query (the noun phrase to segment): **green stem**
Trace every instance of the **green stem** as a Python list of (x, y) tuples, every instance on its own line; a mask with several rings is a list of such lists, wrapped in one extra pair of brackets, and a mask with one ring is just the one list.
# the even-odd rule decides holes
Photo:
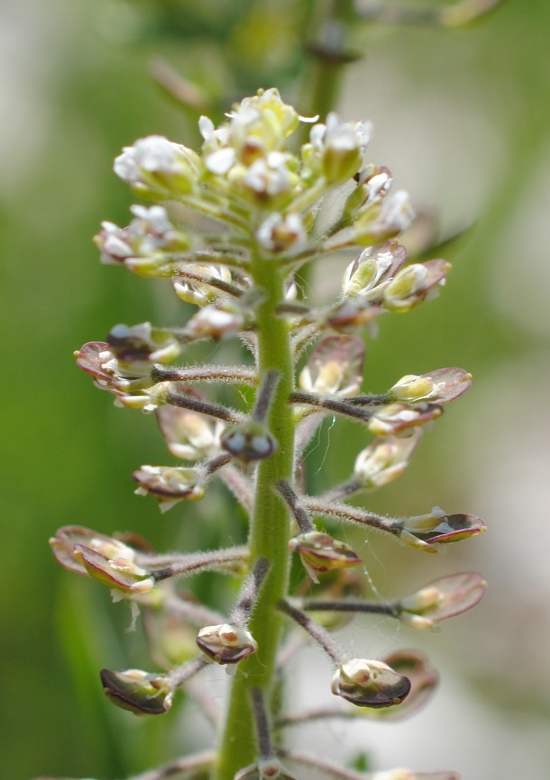
[(250, 558), (252, 562), (263, 556), (269, 560), (270, 568), (248, 626), (260, 649), (239, 664), (232, 687), (224, 732), (220, 748), (216, 773), (217, 780), (232, 780), (238, 770), (256, 760), (258, 754), (251, 695), (252, 689), (261, 689), (268, 705), (271, 697), (282, 618), (276, 607), (277, 603), (286, 596), (288, 584), (290, 523), (286, 506), (274, 489), (280, 479), (292, 480), (293, 467), (294, 427), (292, 411), (288, 398), (293, 389), (293, 365), (289, 330), (286, 322), (276, 315), (277, 308), (284, 298), (284, 275), (274, 262), (264, 262), (259, 256), (254, 256), (251, 263), (251, 271), (255, 287), (263, 290), (265, 298), (258, 308), (257, 315), (259, 367), (260, 378), (269, 370), (277, 371), (279, 379), (270, 408), (268, 426), (279, 444), (275, 455), (259, 463), (256, 484), (255, 507), (251, 525), (250, 546)]

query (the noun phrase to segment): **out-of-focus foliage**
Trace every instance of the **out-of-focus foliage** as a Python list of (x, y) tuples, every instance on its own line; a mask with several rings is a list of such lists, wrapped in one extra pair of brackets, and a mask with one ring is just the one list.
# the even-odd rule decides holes
[[(111, 161), (123, 145), (157, 132), (193, 145), (199, 109), (184, 113), (166, 99), (147, 73), (150, 59), (161, 56), (176, 71), (197, 84), (220, 113), (233, 99), (264, 85), (293, 91), (293, 78), (303, 65), (303, 37), (314, 25), (317, 2), (303, 3), (303, 17), (294, 16), (292, 2), (65, 0), (4, 0), (1, 7), (0, 98), (2, 109), (0, 160), (1, 321), (4, 339), (2, 507), (3, 598), (0, 602), (2, 775), (13, 780), (48, 774), (120, 777), (176, 754), (179, 746), (165, 724), (135, 722), (105, 702), (96, 669), (138, 667), (144, 654), (139, 632), (123, 636), (131, 617), (121, 604), (113, 609), (104, 593), (56, 568), (46, 541), (60, 525), (78, 524), (111, 534), (113, 530), (142, 532), (163, 550), (185, 537), (185, 549), (215, 547), (221, 540), (216, 523), (200, 520), (222, 515), (236, 545), (242, 540), (243, 524), (234, 503), (217, 492), (196, 506), (196, 522), (175, 513), (160, 518), (153, 504), (134, 497), (131, 472), (165, 451), (152, 419), (117, 409), (75, 369), (71, 351), (110, 328), (114, 317), (129, 324), (149, 319), (163, 325), (181, 322), (179, 309), (162, 287), (99, 264), (91, 239), (103, 218), (125, 225), (131, 200), (111, 172)], [(345, 119), (374, 119), (373, 162), (388, 160), (414, 203), (440, 215), (443, 234), (474, 225), (444, 256), (455, 264), (446, 292), (404, 321), (396, 317), (383, 322), (384, 339), (368, 341), (365, 387), (383, 390), (404, 370), (429, 371), (436, 365), (464, 365), (476, 377), (473, 391), (423, 442), (407, 476), (368, 503), (374, 511), (414, 513), (423, 509), (427, 495), (450, 511), (459, 503), (486, 517), (490, 531), (475, 549), (451, 551), (439, 570), (432, 566), (428, 580), (454, 568), (481, 569), (491, 584), (488, 597), (469, 625), (446, 626), (436, 643), (434, 663), (453, 672), (448, 691), (466, 679), (478, 714), (478, 742), (456, 760), (442, 747), (441, 765), (455, 765), (475, 780), (535, 775), (542, 760), (550, 761), (545, 734), (550, 716), (547, 651), (549, 625), (546, 564), (547, 526), (538, 521), (547, 513), (544, 428), (549, 426), (547, 410), (550, 276), (544, 232), (550, 200), (548, 185), (550, 106), (548, 99), (550, 6), (543, 0), (509, 0), (481, 25), (454, 31), (372, 24), (354, 30), (353, 46), (367, 55), (348, 69), (339, 110)], [(401, 592), (396, 572), (405, 569), (413, 591), (421, 575), (415, 553), (391, 548), (394, 569), (378, 563), (378, 540), (365, 556), (373, 582)], [(354, 427), (338, 440), (326, 425), (310, 457), (323, 461), (334, 484), (349, 471), (350, 436), (361, 436)], [(380, 754), (403, 748), (403, 762), (412, 763), (405, 722), (401, 738), (380, 734)], [(311, 284), (339, 283), (344, 269), (323, 269)], [(465, 711), (463, 691), (432, 717)], [(373, 653), (389, 649), (383, 626), (368, 642)], [(195, 728), (175, 715), (172, 728), (197, 739)], [(217, 579), (200, 587), (223, 588)], [(499, 759), (504, 739), (508, 755)]]

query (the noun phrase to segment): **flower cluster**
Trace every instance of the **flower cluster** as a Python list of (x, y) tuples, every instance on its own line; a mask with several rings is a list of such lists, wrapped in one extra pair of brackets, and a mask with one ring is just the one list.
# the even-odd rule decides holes
[[(77, 364), (123, 406), (154, 412), (175, 465), (143, 465), (134, 472), (138, 495), (153, 495), (162, 510), (202, 498), (216, 477), (233, 493), (251, 520), (248, 545), (201, 553), (158, 555), (148, 548), (72, 525), (60, 530), (51, 542), (55, 557), (64, 567), (107, 584), (113, 595), (139, 605), (159, 673), (134, 670), (100, 673), (105, 692), (115, 704), (143, 715), (168, 712), (176, 691), (210, 662), (237, 667), (214, 776), (221, 780), (249, 777), (294, 777), (281, 763), (330, 766), (271, 746), (270, 733), (305, 718), (281, 715), (271, 723), (271, 703), (282, 620), (290, 619), (329, 655), (335, 668), (330, 688), (336, 696), (379, 717), (417, 707), (433, 689), (438, 678), (419, 655), (407, 650), (386, 659), (350, 658), (336, 646), (330, 630), (308, 612), (381, 612), (421, 629), (473, 607), (483, 593), (484, 581), (473, 572), (441, 579), (396, 602), (366, 602), (361, 577), (349, 571), (363, 562), (350, 546), (325, 531), (322, 518), (384, 532), (403, 543), (428, 552), (484, 531), (483, 521), (469, 514), (449, 514), (436, 507), (422, 516), (387, 518), (348, 504), (353, 494), (382, 487), (403, 473), (420, 442), (424, 428), (470, 387), (471, 377), (463, 368), (439, 368), (421, 375), (406, 375), (376, 394), (361, 392), (365, 351), (361, 328), (386, 312), (405, 313), (437, 294), (450, 268), (441, 258), (412, 263), (398, 237), (415, 219), (406, 192), (393, 189), (390, 170), (368, 163), (367, 154), (371, 128), (367, 122), (345, 123), (332, 112), (323, 123), (303, 118), (271, 88), (236, 104), (219, 127), (203, 116), (198, 124), (204, 142), (199, 153), (157, 135), (139, 140), (115, 159), (115, 173), (152, 206), (132, 206), (132, 223), (124, 229), (105, 221), (96, 239), (104, 263), (120, 265), (143, 277), (165, 279), (180, 299), (197, 307), (183, 326), (157, 328), (148, 323), (115, 326), (104, 342), (89, 342), (76, 352)], [(366, 440), (349, 480), (316, 497), (304, 494), (302, 454), (326, 415), (347, 418), (362, 426)], [(244, 578), (235, 607), (228, 617), (198, 603), (176, 584), (183, 577), (208, 569)], [(346, 254), (349, 262), (335, 300), (323, 306), (298, 298), (294, 276), (322, 257)], [(191, 344), (208, 339), (216, 342), (239, 338), (243, 345), (242, 365), (197, 364), (184, 360)], [(209, 386), (222, 383), (253, 388), (254, 399), (249, 407), (231, 408), (214, 400)], [(291, 554), (298, 554), (308, 576), (299, 593), (287, 592)], [(318, 213), (328, 193), (342, 203), (331, 224), (319, 227)], [(398, 770), (373, 776), (454, 778), (451, 771), (424, 776)], [(297, 149), (296, 132), (305, 121), (312, 124), (307, 142)]]

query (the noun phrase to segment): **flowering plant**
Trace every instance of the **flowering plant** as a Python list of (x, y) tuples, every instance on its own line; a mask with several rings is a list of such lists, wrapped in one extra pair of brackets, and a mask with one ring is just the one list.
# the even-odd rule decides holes
[[(421, 704), (433, 689), (438, 677), (419, 653), (402, 651), (382, 660), (350, 657), (332, 637), (338, 621), (314, 620), (309, 613), (383, 613), (417, 628), (430, 627), (477, 604), (486, 585), (479, 574), (467, 573), (441, 578), (394, 602), (369, 602), (363, 598), (361, 578), (349, 575), (363, 561), (350, 546), (325, 531), (321, 519), (353, 524), (389, 535), (421, 552), (435, 553), (443, 546), (484, 532), (483, 520), (468, 514), (450, 514), (437, 507), (420, 516), (387, 518), (347, 503), (355, 494), (387, 484), (404, 472), (425, 428), (470, 387), (471, 376), (460, 368), (443, 368), (418, 376), (406, 375), (378, 395), (361, 392), (364, 355), (362, 328), (387, 312), (406, 313), (439, 292), (450, 266), (442, 259), (407, 263), (407, 252), (397, 239), (415, 217), (406, 192), (394, 189), (390, 170), (368, 162), (369, 123), (346, 124), (333, 112), (322, 122), (302, 117), (271, 88), (238, 102), (218, 128), (205, 116), (199, 122), (203, 143), (200, 153), (156, 135), (139, 140), (115, 159), (115, 173), (152, 206), (132, 206), (133, 221), (125, 229), (105, 221), (96, 239), (103, 262), (123, 266), (142, 277), (168, 280), (178, 297), (197, 308), (182, 327), (158, 328), (148, 323), (114, 326), (105, 342), (90, 342), (76, 352), (77, 364), (122, 406), (154, 412), (171, 454), (186, 463), (178, 466), (143, 465), (134, 472), (138, 494), (154, 496), (163, 512), (180, 503), (201, 500), (213, 479), (219, 479), (236, 497), (249, 519), (248, 544), (211, 551), (159, 555), (144, 547), (73, 525), (61, 529), (51, 541), (56, 560), (69, 570), (104, 582), (116, 597), (143, 611), (153, 654), (164, 668), (162, 672), (102, 670), (101, 683), (111, 702), (138, 715), (166, 715), (177, 692), (210, 663), (236, 668), (216, 751), (186, 757), (139, 777), (155, 780), (170, 776), (200, 777), (206, 772), (218, 780), (293, 777), (303, 766), (331, 778), (365, 779), (366, 775), (337, 767), (328, 760), (285, 749), (281, 731), (315, 717), (350, 717), (349, 707), (372, 718), (392, 718)], [(292, 625), (319, 645), (333, 662), (334, 674), (326, 689), (347, 703), (344, 708), (286, 713), (281, 708), (280, 675)], [(370, 443), (358, 454), (351, 479), (317, 496), (306, 495), (303, 453), (326, 415), (348, 418), (362, 426)], [(336, 300), (322, 304), (298, 298), (296, 279), (305, 266), (338, 253), (350, 257)], [(229, 616), (187, 598), (176, 582), (201, 571), (217, 571), (243, 581)], [(196, 342), (240, 339), (248, 355), (239, 365), (185, 363), (185, 352)], [(233, 408), (210, 398), (209, 385), (222, 384), (252, 388), (254, 398), (248, 408)], [(173, 627), (196, 630), (196, 652), (159, 653)], [(451, 780), (455, 772), (418, 773), (396, 770), (368, 775), (371, 780), (410, 779)], [(291, 591), (289, 573), (293, 553), (299, 557), (314, 593)], [(341, 203), (336, 213), (321, 212), (328, 194)], [(299, 129), (312, 124), (306, 143), (294, 143)]]

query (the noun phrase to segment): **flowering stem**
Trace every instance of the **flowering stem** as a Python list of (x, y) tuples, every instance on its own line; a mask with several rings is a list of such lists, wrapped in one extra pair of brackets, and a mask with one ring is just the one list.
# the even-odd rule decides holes
[(256, 745), (253, 709), (251, 703), (251, 691), (255, 688), (261, 690), (268, 705), (275, 671), (275, 661), (282, 621), (275, 605), (286, 595), (288, 583), (290, 525), (286, 506), (275, 492), (274, 488), (279, 479), (292, 479), (294, 427), (292, 409), (287, 400), (293, 389), (293, 366), (290, 336), (287, 323), (276, 315), (277, 308), (284, 299), (284, 276), (275, 263), (263, 261), (256, 253), (251, 259), (251, 271), (255, 287), (263, 290), (264, 296), (257, 309), (257, 329), (259, 372), (261, 378), (269, 371), (277, 371), (279, 379), (271, 400), (267, 423), (278, 444), (276, 453), (259, 464), (256, 480), (255, 497), (249, 544), (251, 561), (266, 557), (271, 563), (248, 627), (259, 646), (259, 650), (238, 665), (231, 693), (225, 728), (220, 747), (216, 776), (218, 780), (232, 780), (239, 769), (256, 761)]

